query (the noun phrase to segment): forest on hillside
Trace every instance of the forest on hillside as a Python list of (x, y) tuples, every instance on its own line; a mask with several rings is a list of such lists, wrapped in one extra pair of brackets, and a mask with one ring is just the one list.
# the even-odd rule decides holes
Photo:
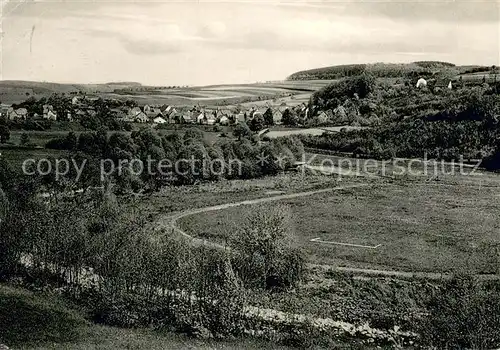
[(300, 71), (292, 74), (286, 79), (291, 80), (322, 80), (339, 79), (364, 73), (370, 74), (376, 77), (381, 78), (415, 77), (420, 76), (429, 77), (436, 74), (447, 74), (454, 76), (460, 74), (490, 71), (491, 67), (483, 66), (457, 66), (451, 63), (436, 61), (419, 61), (411, 63), (385, 63), (357, 64), (339, 65)]

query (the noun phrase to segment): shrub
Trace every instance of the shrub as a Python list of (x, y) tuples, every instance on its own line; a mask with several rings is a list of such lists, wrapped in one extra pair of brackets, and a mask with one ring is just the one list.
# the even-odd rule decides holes
[(236, 250), (235, 259), (236, 270), (246, 285), (259, 288), (281, 288), (295, 285), (302, 279), (304, 270), (304, 261), (302, 253), (296, 246), (294, 233), (291, 222), (290, 211), (287, 207), (279, 205), (271, 207), (261, 206), (252, 209), (252, 213), (247, 216), (244, 222), (234, 236), (231, 242), (232, 247)]
[(443, 349), (491, 349), (500, 347), (500, 334), (497, 329), (500, 322), (500, 302), (498, 281), (491, 284), (482, 284), (468, 276), (459, 276), (446, 283), (439, 293), (428, 303), (428, 315), (422, 323), (420, 331), (424, 344)]

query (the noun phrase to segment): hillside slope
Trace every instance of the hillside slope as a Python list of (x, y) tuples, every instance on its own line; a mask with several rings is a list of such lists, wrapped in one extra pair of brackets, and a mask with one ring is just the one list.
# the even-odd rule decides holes
[[(34, 293), (21, 288), (0, 284), (0, 349), (5, 345), (16, 348), (31, 349), (156, 349), (242, 349), (253, 350), (269, 348), (269, 343), (257, 340), (241, 339), (230, 341), (222, 341), (194, 339), (178, 334), (142, 329), (126, 329), (94, 324), (85, 319), (79, 311), (69, 308), (62, 299), (54, 295), (39, 293)], [(274, 348), (284, 349), (286, 348), (273, 345)]]
[(474, 65), (472, 66), (456, 66), (452, 63), (436, 61), (419, 61), (411, 63), (379, 63), (361, 64), (339, 65), (313, 69), (301, 71), (294, 73), (287, 78), (289, 80), (312, 80), (337, 79), (348, 76), (358, 75), (366, 72), (380, 78), (385, 77), (389, 78), (404, 77), (409, 77), (421, 75), (431, 75), (437, 73), (445, 73), (453, 75), (476, 72), (486, 72), (490, 70), (490, 67)]
[(121, 89), (131, 87), (136, 87), (141, 86), (141, 84), (132, 82), (121, 82), (101, 84), (70, 84), (47, 82), (24, 81), (18, 80), (4, 80), (0, 82), (0, 101), (4, 103), (18, 103), (23, 101), (30, 96), (48, 96), (55, 93), (75, 94), (80, 93), (110, 93), (117, 89)]

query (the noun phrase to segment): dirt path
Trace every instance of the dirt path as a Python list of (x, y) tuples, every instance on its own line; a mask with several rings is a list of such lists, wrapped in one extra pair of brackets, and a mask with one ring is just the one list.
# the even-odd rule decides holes
[[(369, 186), (371, 184), (355, 184), (351, 185), (340, 186), (323, 189), (287, 194), (229, 203), (201, 208), (191, 209), (179, 213), (163, 215), (157, 222), (157, 229), (168, 227), (175, 232), (188, 239), (195, 245), (203, 245), (219, 249), (231, 249), (221, 244), (194, 237), (183, 230), (177, 225), (178, 220), (191, 215), (208, 212), (221, 210), (244, 205), (251, 205), (278, 201), (309, 196), (317, 194), (331, 192), (345, 189), (358, 188)], [(334, 269), (340, 272), (352, 273), (373, 276), (380, 276), (410, 278), (443, 279), (452, 278), (451, 274), (438, 273), (434, 272), (414, 272), (391, 270), (373, 269), (332, 266), (328, 265), (308, 264), (312, 267), (320, 267), (330, 269)], [(500, 279), (500, 275), (478, 275), (479, 278), (487, 280), (494, 279)]]
[(193, 237), (177, 226), (177, 221), (182, 218), (192, 215), (202, 213), (221, 210), (244, 205), (250, 205), (266, 203), (302, 197), (339, 190), (354, 188), (365, 187), (369, 184), (355, 184), (353, 185), (348, 185), (316, 190), (280, 195), (236, 202), (229, 203), (201, 208), (191, 209), (172, 215), (167, 215), (159, 219), (158, 223), (160, 227), (169, 227), (177, 233), (191, 240), (193, 244), (197, 245), (201, 244), (212, 247), (223, 249), (228, 249), (227, 247), (220, 244)]

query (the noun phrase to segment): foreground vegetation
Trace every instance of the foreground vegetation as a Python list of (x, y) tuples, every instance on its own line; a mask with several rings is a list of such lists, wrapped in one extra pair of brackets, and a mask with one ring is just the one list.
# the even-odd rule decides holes
[[(497, 223), (496, 219), (498, 178), (490, 174), (477, 178), (466, 176), (425, 176), (421, 181), (406, 175), (382, 174), (378, 168), (372, 177), (348, 179), (306, 173), (294, 175), (284, 174), (307, 149), (324, 149), (380, 159), (427, 156), (442, 159), (482, 157), (493, 169), (498, 155), (498, 86), (486, 83), (471, 88), (465, 82), (449, 92), (432, 86), (419, 90), (403, 82), (435, 68), (445, 71), (458, 69), (452, 65), (435, 62), (419, 62), (394, 83), (381, 68), (376, 75), (365, 66), (344, 67), (335, 73), (343, 76), (314, 95), (309, 104), (288, 112), (282, 117), (288, 125), (324, 124), (318, 113), (332, 110), (332, 122), (371, 127), (360, 130), (318, 136), (288, 137), (265, 142), (254, 134), (264, 126), (261, 119), (233, 128), (234, 139), (218, 137), (208, 141), (205, 133), (195, 128), (166, 133), (149, 129), (109, 133), (109, 129), (121, 129), (106, 118), (108, 108), (97, 99), (94, 107), (101, 112), (82, 127), (95, 131), (57, 134), (36, 152), (49, 152), (87, 164), (82, 175), (71, 171), (59, 178), (50, 172), (43, 176), (21, 176), (4, 159), (0, 161), (0, 343), (22, 347), (98, 347), (97, 341), (107, 348), (181, 348), (187, 346), (233, 348), (235, 339), (251, 339), (298, 347), (365, 349), (384, 347), (401, 348), (478, 349), (500, 347)], [(241, 206), (207, 215), (199, 212), (178, 222), (185, 230), (210, 242), (191, 240), (170, 225), (179, 212), (196, 208), (334, 186), (362, 181), (372, 187), (340, 191), (335, 195), (320, 194), (307, 200), (296, 197), (275, 205)], [(198, 160), (196, 171), (161, 174), (135, 170), (132, 160), (151, 161), (154, 168), (159, 160)], [(446, 272), (446, 274), (363, 273), (334, 269), (338, 265)], [(370, 250), (309, 242), (318, 236), (327, 241), (381, 246)], [(28, 134), (17, 139), (23, 151), (31, 148)], [(111, 161), (104, 177), (98, 166), (103, 159)], [(230, 159), (241, 160), (241, 172), (232, 171)], [(204, 161), (222, 160), (218, 168), (205, 168)], [(191, 340), (172, 333), (213, 340)], [(8, 135), (4, 127), (0, 133), (4, 142)], [(41, 109), (33, 99), (29, 108)], [(247, 348), (259, 347), (251, 341)]]
[(141, 349), (183, 349), (187, 348), (208, 349), (268, 349), (269, 343), (240, 339), (233, 341), (220, 341), (196, 339), (174, 333), (141, 329), (129, 329), (112, 327), (96, 324), (87, 320), (78, 308), (56, 294), (45, 291), (31, 291), (20, 286), (8, 285), (0, 285), (0, 344), (5, 343), (13, 348), (34, 349), (122, 349), (126, 348)]
[[(197, 337), (230, 338), (234, 336), (255, 337), (288, 345), (351, 348), (370, 348), (371, 344), (393, 346), (457, 345), (457, 348), (474, 347), (478, 344), (497, 344), (496, 331), (487, 325), (496, 317), (496, 282), (460, 280), (427, 282), (419, 280), (358, 279), (352, 276), (314, 269), (305, 274), (301, 248), (297, 246), (289, 209), (281, 206), (257, 208), (247, 215), (228, 242), (232, 249), (224, 251), (213, 248), (195, 247), (169, 231), (145, 225), (145, 213), (133, 205), (119, 204), (112, 194), (69, 197), (57, 196), (47, 202), (34, 195), (40, 183), (36, 181), (14, 180), (3, 165), (2, 185), (3, 191), (0, 245), (4, 254), (0, 263), (3, 280), (19, 283), (31, 289), (56, 291), (85, 317), (84, 329), (89, 321), (122, 327), (150, 327), (163, 332), (175, 331)], [(78, 346), (86, 346), (93, 341), (70, 332), (64, 332), (70, 339), (60, 340)], [(96, 337), (109, 337), (111, 343), (120, 344), (113, 334), (125, 332), (106, 328), (98, 328)], [(443, 338), (445, 324), (472, 329), (467, 337), (459, 330)], [(58, 308), (53, 308), (56, 328), (65, 325), (78, 329), (71, 321), (64, 321)], [(20, 333), (9, 323), (9, 342), (0, 337), (4, 343), (15, 344)], [(13, 299), (9, 290), (2, 298), (8, 311)], [(448, 306), (440, 300), (455, 294), (457, 301)], [(482, 318), (472, 325), (467, 320), (474, 313), (482, 314)], [(461, 307), (463, 312), (459, 318), (454, 318)], [(479, 295), (472, 299), (463, 295)], [(443, 306), (437, 310), (432, 305)], [(83, 320), (76, 315), (76, 322)]]

